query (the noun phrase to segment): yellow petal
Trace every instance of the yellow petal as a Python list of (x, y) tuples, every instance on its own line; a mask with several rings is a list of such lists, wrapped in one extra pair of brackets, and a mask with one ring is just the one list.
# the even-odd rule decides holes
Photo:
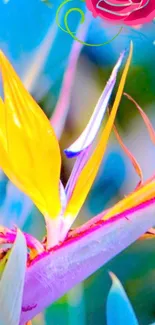
[(5, 166), (5, 172), (8, 173), (10, 172), (12, 168), (11, 166), (11, 162), (9, 162), (7, 154), (7, 140), (5, 124), (5, 106), (2, 100), (2, 98), (0, 98), (0, 158), (4, 160), (3, 161)]
[(126, 79), (130, 64), (132, 56), (133, 47), (131, 43), (129, 56), (126, 63), (121, 79), (118, 89), (117, 94), (109, 118), (105, 127), (101, 135), (101, 137), (96, 148), (86, 164), (82, 170), (80, 174), (65, 212), (65, 216), (72, 220), (73, 222), (81, 207), (84, 202), (87, 195), (93, 183), (98, 171), (104, 155), (113, 125), (117, 111), (122, 95)]
[[(9, 178), (23, 191), (28, 194), (43, 214), (49, 215), (51, 217), (55, 217), (59, 214), (61, 207), (59, 195), (59, 183), (61, 160), (59, 145), (50, 123), (44, 113), (26, 90), (13, 68), (2, 52), (0, 52), (0, 66), (2, 74), (2, 78), (4, 91), (4, 105), (0, 102), (0, 112), (3, 117), (4, 125), (0, 122), (0, 165)], [(6, 153), (3, 155), (4, 148)], [(6, 141), (3, 140), (3, 134)]]
[(155, 181), (153, 181), (149, 183), (142, 187), (138, 190), (129, 195), (125, 198), (120, 201), (110, 209), (108, 211), (106, 214), (104, 214), (103, 220), (107, 220), (112, 217), (118, 214), (139, 204), (155, 197)]

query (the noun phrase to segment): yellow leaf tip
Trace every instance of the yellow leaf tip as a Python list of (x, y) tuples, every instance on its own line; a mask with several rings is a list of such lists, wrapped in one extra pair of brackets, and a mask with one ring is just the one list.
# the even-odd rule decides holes
[(120, 285), (120, 282), (116, 275), (112, 272), (110, 270), (109, 275), (112, 281), (112, 284), (116, 286)]
[(108, 272), (110, 277), (112, 281), (116, 278), (115, 274), (111, 271)]

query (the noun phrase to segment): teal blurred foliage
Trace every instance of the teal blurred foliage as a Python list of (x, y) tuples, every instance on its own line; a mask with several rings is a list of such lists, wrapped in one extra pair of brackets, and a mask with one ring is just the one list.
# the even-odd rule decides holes
[[(113, 271), (121, 281), (125, 288), (134, 309), (140, 325), (147, 325), (155, 320), (155, 241), (151, 239), (138, 241), (98, 271), (83, 283), (79, 285), (45, 311), (45, 315), (35, 320), (34, 324), (61, 325), (65, 324), (70, 325), (102, 325), (106, 324), (106, 302), (111, 283), (108, 272)], [(134, 43), (134, 55), (125, 89), (142, 107), (154, 119), (155, 92), (154, 88), (155, 78), (155, 47), (154, 43), (155, 37), (155, 27), (152, 23), (137, 29), (124, 27), (122, 33), (111, 43), (102, 47), (83, 47), (77, 70), (70, 106), (70, 111), (60, 143), (62, 151), (77, 137), (86, 124), (101, 91), (120, 52), (129, 45), (131, 38)], [(35, 0), (31, 1), (17, 0), (10, 0), (6, 6), (0, 1), (0, 46), (12, 61), (21, 77), (24, 73), (32, 54), (37, 48), (47, 32), (49, 26), (55, 18), (56, 10), (61, 2), (53, 1), (53, 7), (48, 7), (43, 1)], [(108, 149), (97, 179), (94, 185), (79, 219), (79, 223), (106, 208), (129, 192), (128, 181), (134, 173), (132, 169), (130, 174), (130, 164), (112, 136), (111, 144)], [(37, 99), (38, 87), (44, 85), (44, 78), (50, 80), (50, 86), (47, 93), (39, 99), (39, 103), (46, 113), (50, 117), (57, 103), (64, 74), (73, 42), (70, 36), (58, 29), (58, 34), (52, 47), (47, 61), (43, 71), (32, 94)], [(15, 192), (2, 172), (0, 178), (0, 219), (7, 225), (17, 224), (33, 234), (40, 239), (44, 235), (44, 222), (42, 216), (29, 200), (22, 196), (14, 197)], [(137, 157), (146, 163), (149, 169), (153, 165), (153, 161), (147, 161), (147, 151), (152, 149), (145, 147), (145, 135), (142, 139), (137, 138), (140, 118), (135, 108), (127, 99), (123, 97), (117, 117), (117, 125), (120, 131), (125, 135), (125, 139), (130, 138), (130, 133), (135, 134), (134, 144), (144, 149), (144, 154), (141, 158), (137, 149)], [(100, 43), (110, 39), (118, 31), (118, 27), (108, 24), (97, 19), (93, 19), (86, 40), (91, 43)], [(71, 164), (63, 157), (62, 178), (65, 182), (70, 172)], [(78, 26), (79, 18), (78, 13), (73, 13), (69, 20), (70, 25), (73, 30)], [(136, 128), (132, 128), (132, 121), (138, 121)], [(79, 1), (74, 2), (79, 6)], [(81, 9), (85, 6), (82, 2)], [(68, 8), (73, 5), (69, 3)], [(63, 12), (61, 20), (63, 23)]]
[(110, 273), (110, 274), (112, 281), (112, 285), (109, 292), (107, 299), (106, 314), (107, 325), (111, 325), (115, 324), (122, 325), (124, 324), (129, 325), (138, 325), (138, 320), (137, 322), (136, 316), (128, 298), (124, 289), (117, 277), (112, 273)]
[(124, 158), (120, 149), (118, 148), (112, 148), (110, 152), (108, 152), (103, 163), (98, 176), (94, 185), (90, 193), (86, 202), (86, 205), (90, 211), (93, 216), (103, 211), (106, 207), (109, 201), (113, 199), (115, 197), (119, 198), (119, 192), (120, 188), (123, 183), (124, 179), (125, 179), (126, 169)]

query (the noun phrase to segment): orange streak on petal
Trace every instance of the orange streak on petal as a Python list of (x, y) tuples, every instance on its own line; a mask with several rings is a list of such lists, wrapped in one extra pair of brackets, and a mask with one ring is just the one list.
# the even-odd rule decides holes
[(151, 139), (153, 143), (154, 145), (155, 143), (155, 131), (152, 125), (152, 124), (149, 119), (147, 115), (146, 114), (138, 104), (129, 94), (125, 93), (124, 94), (129, 100), (133, 102), (141, 115), (145, 124), (147, 128)]
[(155, 235), (150, 233), (146, 233), (142, 235), (139, 239), (140, 240), (154, 239), (155, 239)]
[(153, 175), (145, 181), (144, 185), (145, 185), (155, 180), (155, 174)]
[(114, 124), (113, 128), (115, 135), (120, 145), (127, 156), (130, 160), (136, 172), (140, 179), (140, 181), (138, 185), (139, 187), (143, 182), (143, 176), (142, 171), (139, 164), (138, 163), (135, 157), (134, 156), (126, 146), (123, 141), (117, 130), (116, 126)]
[(105, 220), (107, 220), (120, 213), (139, 204), (155, 197), (155, 181), (152, 181), (139, 189), (136, 191), (130, 194), (126, 197), (113, 206), (111, 209), (110, 208), (106, 214), (105, 213), (102, 219)]

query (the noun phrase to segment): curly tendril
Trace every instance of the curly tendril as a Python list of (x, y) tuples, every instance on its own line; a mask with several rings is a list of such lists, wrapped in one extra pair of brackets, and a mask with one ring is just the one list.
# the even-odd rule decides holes
[[(58, 8), (56, 14), (56, 22), (59, 28), (66, 33), (67, 33), (75, 40), (79, 42), (84, 45), (89, 46), (101, 46), (106, 45), (112, 42), (121, 32), (123, 28), (123, 26), (120, 28), (117, 34), (115, 34), (113, 38), (105, 42), (97, 44), (91, 44), (83, 41), (79, 39), (75, 36), (75, 32), (71, 31), (68, 24), (68, 16), (73, 12), (77, 12), (81, 15), (80, 24), (83, 24), (85, 21), (85, 15), (82, 9), (75, 7), (68, 10), (67, 11), (64, 17), (64, 22), (65, 28), (62, 27), (59, 22), (59, 15), (60, 11), (64, 5), (70, 2), (75, 1), (73, 0), (65, 0), (65, 1), (61, 3), (61, 4)], [(81, 2), (85, 2), (84, 0), (80, 0)]]

